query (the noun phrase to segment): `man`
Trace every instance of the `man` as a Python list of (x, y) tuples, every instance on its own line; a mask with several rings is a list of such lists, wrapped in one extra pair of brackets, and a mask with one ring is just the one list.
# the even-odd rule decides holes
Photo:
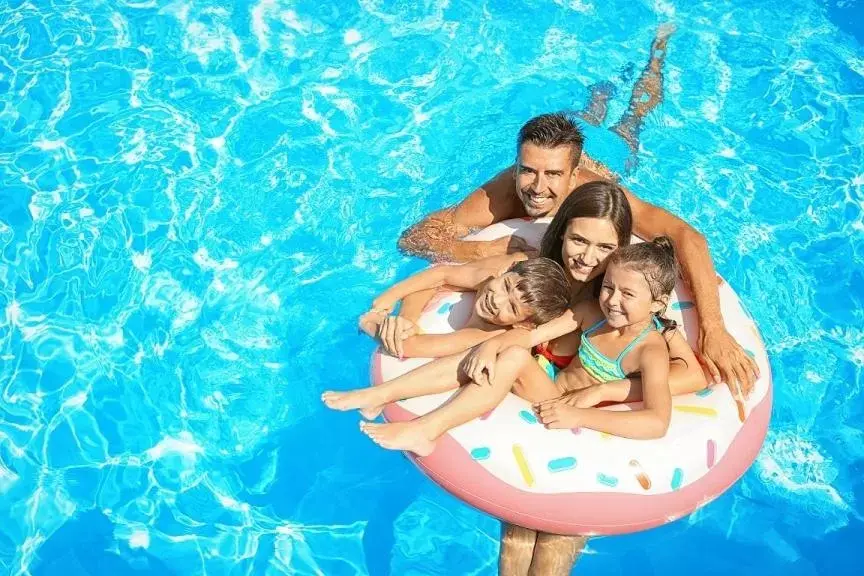
[[(573, 119), (565, 113), (540, 115), (528, 121), (518, 133), (516, 163), (477, 189), (457, 205), (432, 213), (402, 234), (398, 245), (403, 251), (425, 258), (463, 262), (527, 248), (524, 241), (514, 236), (488, 242), (468, 241), (461, 238), (475, 230), (509, 218), (553, 216), (570, 191), (587, 182), (612, 178), (609, 172), (582, 154), (583, 136)], [(757, 366), (725, 329), (720, 310), (717, 278), (705, 238), (691, 226), (663, 209), (644, 202), (625, 189), (632, 213), (635, 233), (646, 240), (664, 234), (672, 238), (684, 277), (691, 289), (699, 313), (700, 331), (699, 343), (702, 359), (716, 382), (737, 383), (747, 397), (758, 375)]]

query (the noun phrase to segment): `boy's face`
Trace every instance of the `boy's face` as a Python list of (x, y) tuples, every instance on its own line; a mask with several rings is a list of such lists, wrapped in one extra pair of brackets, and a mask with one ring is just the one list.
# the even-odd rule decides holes
[(531, 308), (523, 302), (522, 295), (516, 287), (520, 277), (516, 272), (507, 272), (499, 276), (491, 279), (476, 293), (475, 306), (475, 312), (480, 318), (489, 323), (501, 326), (511, 326), (517, 323), (525, 322), (532, 312)]

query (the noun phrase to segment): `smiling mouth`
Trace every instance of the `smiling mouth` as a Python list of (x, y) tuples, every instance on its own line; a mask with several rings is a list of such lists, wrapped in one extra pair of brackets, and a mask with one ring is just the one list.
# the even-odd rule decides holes
[(578, 262), (575, 260), (571, 260), (571, 269), (581, 272), (585, 272), (585, 273), (589, 272), (594, 268), (582, 263)]
[(542, 196), (528, 195), (526, 198), (528, 204), (535, 207), (539, 207), (546, 203), (550, 198), (546, 196)]

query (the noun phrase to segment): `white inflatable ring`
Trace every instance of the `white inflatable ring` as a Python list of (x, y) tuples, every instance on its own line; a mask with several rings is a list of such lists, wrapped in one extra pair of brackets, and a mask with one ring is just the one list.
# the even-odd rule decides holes
[[(548, 430), (536, 421), (527, 402), (511, 394), (489, 414), (457, 428), (440, 438), (432, 455), (412, 460), (428, 477), (460, 499), (507, 522), (544, 532), (572, 535), (620, 534), (646, 529), (678, 519), (713, 500), (737, 481), (752, 464), (762, 445), (771, 416), (772, 382), (768, 358), (756, 325), (728, 284), (718, 278), (722, 313), (728, 331), (757, 362), (761, 376), (745, 405), (735, 401), (725, 384), (673, 399), (673, 415), (667, 435), (659, 440), (631, 440), (587, 430)], [(467, 319), (474, 301), (471, 294), (441, 293), (428, 305), (419, 322), (425, 333), (447, 333), (462, 325)], [(678, 282), (666, 315), (677, 322), (692, 346), (699, 334), (696, 313), (686, 286)], [(534, 221), (512, 220), (493, 225), (476, 234), (474, 239), (487, 240), (514, 233), (537, 246), (549, 220)], [(452, 392), (416, 398), (389, 405), (384, 410), (385, 419), (392, 422), (412, 420), (442, 405)], [(375, 386), (430, 361), (418, 358), (399, 360), (377, 350), (372, 358), (371, 379)], [(632, 406), (620, 405), (605, 409), (626, 410)]]

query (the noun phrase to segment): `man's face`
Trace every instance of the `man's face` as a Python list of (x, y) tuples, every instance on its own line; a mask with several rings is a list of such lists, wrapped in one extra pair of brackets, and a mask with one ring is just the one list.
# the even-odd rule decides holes
[(541, 217), (553, 214), (575, 185), (577, 169), (571, 166), (571, 146), (563, 146), (552, 148), (544, 148), (531, 143), (525, 143), (520, 148), (516, 164), (516, 192), (528, 215), (532, 217)]

